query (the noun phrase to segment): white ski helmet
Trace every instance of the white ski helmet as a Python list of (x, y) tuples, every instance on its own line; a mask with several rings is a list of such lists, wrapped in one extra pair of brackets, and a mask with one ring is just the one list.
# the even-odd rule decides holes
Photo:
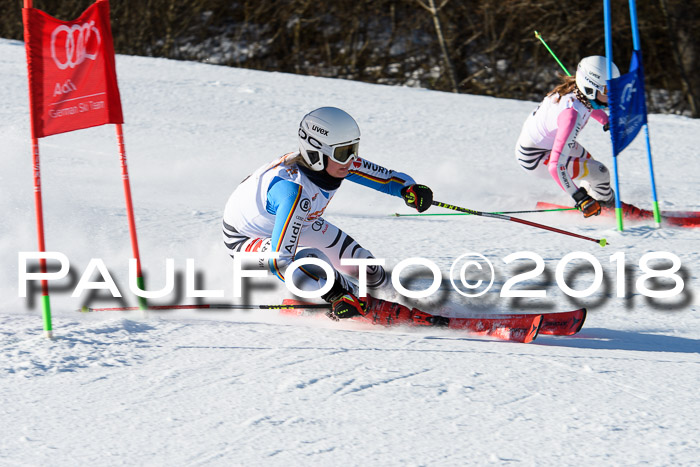
[[(606, 58), (602, 56), (590, 56), (581, 60), (578, 65), (576, 75), (576, 84), (579, 90), (591, 101), (596, 101), (596, 91), (599, 91), (602, 95), (607, 95), (606, 82), (609, 79), (607, 71)], [(616, 65), (612, 63), (612, 79), (620, 77), (619, 70)]]
[(312, 111), (302, 118), (298, 132), (301, 155), (312, 170), (319, 171), (324, 169), (324, 155), (338, 163), (343, 164), (358, 157), (358, 153), (360, 137), (360, 129), (353, 117), (341, 109), (333, 107), (323, 107)]

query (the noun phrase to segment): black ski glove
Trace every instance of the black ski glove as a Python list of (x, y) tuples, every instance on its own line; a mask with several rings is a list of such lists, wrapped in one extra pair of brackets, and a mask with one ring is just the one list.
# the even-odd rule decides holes
[(401, 189), (401, 194), (404, 200), (407, 205), (414, 208), (419, 212), (424, 212), (432, 205), (433, 199), (433, 194), (431, 189), (424, 185), (415, 184), (407, 186)]
[(332, 309), (326, 312), (326, 316), (335, 321), (351, 318), (357, 316), (364, 316), (366, 313), (366, 304), (352, 294), (348, 293), (338, 299), (333, 301), (331, 305)]

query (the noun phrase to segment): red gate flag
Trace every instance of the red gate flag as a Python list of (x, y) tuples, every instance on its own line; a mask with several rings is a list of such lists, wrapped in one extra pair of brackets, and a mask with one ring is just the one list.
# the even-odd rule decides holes
[(73, 21), (61, 21), (37, 9), (23, 8), (24, 31), (29, 80), (30, 109), (33, 137), (39, 138), (56, 134), (111, 123), (119, 124), (124, 123), (116, 74), (113, 43), (109, 18), (110, 13), (108, 0), (98, 0)]

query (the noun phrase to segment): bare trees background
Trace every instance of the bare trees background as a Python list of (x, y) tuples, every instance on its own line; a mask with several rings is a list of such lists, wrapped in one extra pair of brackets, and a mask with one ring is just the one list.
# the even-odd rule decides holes
[[(219, 0), (111, 0), (112, 22), (116, 53), (165, 57), (242, 67), (332, 77), (538, 101), (557, 81), (560, 68), (533, 34), (538, 30), (572, 73), (579, 59), (589, 55), (604, 55), (603, 2), (586, 0), (349, 0), (261, 0), (241, 1)], [(637, 2), (650, 111), (682, 113), (700, 118), (700, 39), (700, 0), (650, 0)], [(614, 59), (623, 72), (627, 70), (632, 44), (627, 1), (613, 1)], [(0, 1), (0, 37), (22, 39), (21, 0)], [(94, 0), (34, 0), (34, 6), (60, 19), (74, 19)]]

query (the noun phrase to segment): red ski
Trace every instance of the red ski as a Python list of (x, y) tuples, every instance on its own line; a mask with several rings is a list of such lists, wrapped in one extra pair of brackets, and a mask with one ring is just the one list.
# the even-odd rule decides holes
[[(366, 315), (352, 318), (357, 321), (388, 326), (394, 325), (425, 326), (439, 326), (457, 330), (465, 330), (476, 335), (485, 335), (505, 340), (526, 343), (533, 341), (540, 332), (553, 335), (573, 335), (581, 329), (586, 315), (586, 310), (582, 309), (569, 312), (541, 314), (516, 314), (472, 316), (461, 318), (449, 318), (431, 315), (416, 309), (409, 309), (405, 306), (367, 296), (368, 311)], [(280, 313), (289, 316), (307, 316), (317, 318), (325, 318), (325, 314), (315, 309), (291, 308), (293, 309), (281, 309)], [(309, 303), (285, 298), (282, 305), (304, 305)]]
[[(700, 227), (700, 211), (661, 211), (662, 221), (669, 225), (683, 227)], [(631, 221), (654, 220), (653, 211), (640, 209), (639, 213), (633, 216), (624, 213), (624, 218)], [(545, 202), (537, 202), (536, 209), (569, 209), (561, 212), (581, 215), (578, 212), (570, 209), (571, 207)], [(603, 209), (600, 216), (614, 218), (616, 214), (614, 209)]]
[(581, 309), (564, 312), (546, 313), (542, 315), (543, 319), (540, 330), (540, 334), (567, 336), (573, 335), (579, 332), (582, 328), (587, 315), (586, 307)]
[(526, 343), (532, 342), (538, 335), (542, 321), (542, 315), (534, 314), (525, 314), (521, 315), (506, 315), (494, 317), (442, 318), (448, 320), (448, 327), (452, 329), (465, 330), (473, 334), (480, 335), (486, 335), (504, 340)]
[(578, 333), (582, 328), (586, 318), (587, 312), (586, 307), (572, 311), (558, 312), (539, 314), (526, 314), (522, 313), (508, 314), (493, 314), (473, 316), (468, 317), (467, 319), (487, 319), (496, 320), (500, 319), (515, 320), (523, 317), (536, 316), (542, 316), (539, 332), (539, 334), (548, 335), (569, 336)]

